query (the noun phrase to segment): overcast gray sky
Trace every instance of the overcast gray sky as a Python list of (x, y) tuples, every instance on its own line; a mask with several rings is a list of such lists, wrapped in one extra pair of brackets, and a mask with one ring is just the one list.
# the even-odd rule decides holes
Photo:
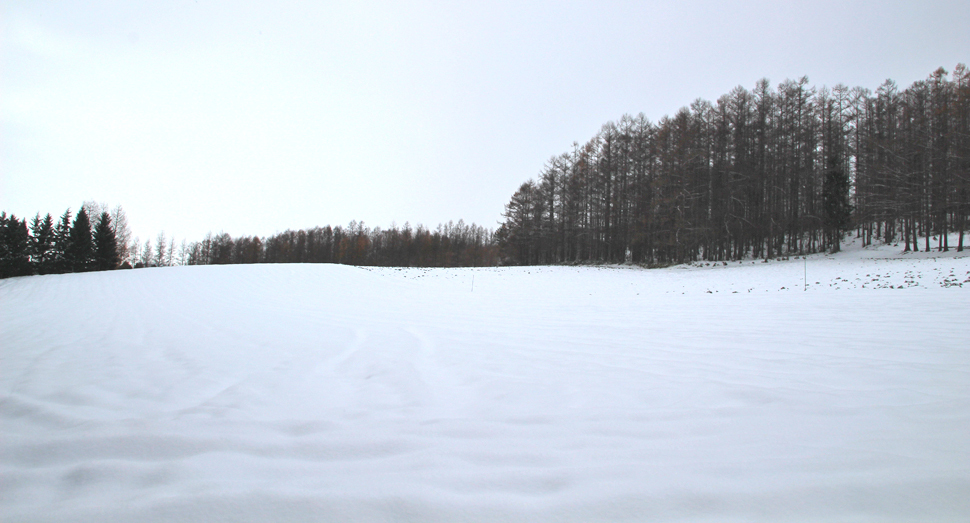
[(948, 70), (970, 58), (970, 6), (965, 2), (868, 1), (486, 2), (264, 2), (193, 0), (150, 1), (1, 1), (0, 20), (0, 209), (22, 216), (48, 212), (57, 215), (90, 199), (125, 207), (134, 232), (144, 240), (162, 231), (178, 239), (199, 240), (208, 231), (252, 236), (362, 219), (368, 227), (464, 220), (494, 228), (512, 191), (539, 171), (546, 160), (593, 136), (605, 122), (641, 112), (655, 121), (698, 98), (713, 100), (739, 84), (750, 89), (763, 76), (773, 84), (807, 75), (814, 86), (844, 84), (874, 89), (889, 77), (904, 88), (942, 66)]

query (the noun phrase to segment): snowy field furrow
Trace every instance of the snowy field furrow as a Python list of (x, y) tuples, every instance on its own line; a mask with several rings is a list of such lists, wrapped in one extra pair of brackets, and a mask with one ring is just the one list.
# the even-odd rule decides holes
[(0, 282), (0, 520), (11, 521), (968, 521), (970, 512), (970, 258), (962, 253), (901, 253), (898, 246), (862, 249), (849, 244), (845, 253), (767, 262), (756, 260), (646, 270), (629, 267), (538, 267), (459, 269), (406, 269), (311, 265), (177, 267), (9, 279)]

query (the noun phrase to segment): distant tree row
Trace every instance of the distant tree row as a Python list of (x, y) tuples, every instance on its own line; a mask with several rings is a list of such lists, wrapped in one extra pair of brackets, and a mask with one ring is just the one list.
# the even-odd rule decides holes
[[(73, 218), (69, 208), (56, 222), (49, 213), (42, 218), (38, 212), (29, 222), (4, 212), (0, 213), (0, 278), (38, 274), (50, 274), (110, 270), (118, 268), (126, 251), (124, 245), (129, 234), (124, 212), (119, 206), (111, 213), (104, 206), (87, 201)], [(119, 244), (119, 234), (123, 240)]]
[(189, 244), (181, 251), (186, 264), (194, 265), (269, 263), (333, 263), (354, 265), (422, 267), (488, 266), (497, 264), (498, 251), (493, 239), (493, 232), (476, 224), (467, 225), (461, 219), (457, 224), (449, 222), (432, 231), (420, 225), (413, 229), (406, 223), (401, 229), (393, 225), (387, 229), (365, 227), (363, 222), (352, 221), (346, 228), (329, 226), (281, 233), (265, 238), (245, 236), (234, 239), (227, 234), (209, 235), (202, 241)]
[[(30, 222), (4, 212), (0, 216), (0, 278), (30, 275), (183, 265), (278, 263), (332, 263), (356, 265), (420, 267), (490, 266), (498, 263), (498, 250), (492, 230), (460, 221), (440, 225), (433, 231), (419, 225), (414, 229), (407, 223), (401, 228), (394, 226), (386, 229), (365, 227), (363, 222), (352, 221), (346, 228), (328, 226), (296, 231), (288, 231), (264, 238), (249, 236), (234, 238), (227, 234), (207, 235), (202, 241), (177, 243), (160, 232), (155, 241), (132, 239), (125, 214), (120, 206), (109, 213), (104, 205), (87, 201), (73, 218), (69, 208), (56, 223), (49, 213), (42, 218), (38, 213)], [(97, 219), (92, 226), (91, 215), (96, 215)]]
[[(352, 221), (346, 228), (328, 226), (296, 231), (288, 231), (264, 238), (249, 236), (234, 238), (227, 234), (207, 235), (202, 241), (177, 244), (160, 232), (154, 244), (150, 239), (141, 244), (137, 238), (131, 240), (124, 211), (119, 207), (109, 214), (102, 205), (86, 202), (75, 217), (68, 209), (56, 223), (49, 214), (42, 218), (38, 213), (30, 222), (5, 213), (0, 214), (0, 278), (29, 275), (182, 265), (277, 263), (333, 263), (355, 265), (425, 267), (490, 266), (498, 263), (498, 250), (492, 230), (462, 221), (440, 225), (433, 231), (419, 225), (414, 229), (407, 223), (401, 228), (394, 226), (386, 229), (365, 227), (363, 222)], [(93, 227), (88, 216), (97, 212), (98, 218)]]
[[(943, 68), (901, 92), (891, 80), (875, 91), (838, 85), (831, 89), (809, 87), (807, 78), (785, 81), (773, 90), (767, 80), (759, 81), (752, 92), (739, 86), (713, 103), (699, 99), (673, 116), (652, 124), (643, 114), (607, 123), (591, 140), (549, 160), (537, 179), (522, 184), (505, 207), (504, 222), (496, 232), (504, 263), (624, 262), (660, 264), (775, 256), (837, 250), (845, 232), (854, 229), (867, 246), (875, 239), (903, 243), (905, 250), (919, 250), (918, 239), (923, 237), (925, 249), (949, 250), (947, 233), (960, 231), (957, 249), (962, 250), (970, 212), (970, 70), (958, 64), (951, 79)], [(930, 236), (938, 236), (937, 245), (930, 246)]]

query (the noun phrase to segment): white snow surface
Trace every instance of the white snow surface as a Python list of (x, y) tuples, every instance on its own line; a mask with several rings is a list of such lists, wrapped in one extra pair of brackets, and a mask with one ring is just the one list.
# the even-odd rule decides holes
[(768, 262), (757, 260), (647, 270), (629, 267), (550, 267), (451, 269), (360, 268), (330, 265), (270, 265), (183, 267), (17, 278), (0, 282), (0, 517), (1, 521), (189, 521), (210, 522), (287, 521), (737, 521), (969, 521), (970, 509), (970, 259), (964, 252), (902, 254), (899, 245), (864, 249), (848, 244), (844, 253)]

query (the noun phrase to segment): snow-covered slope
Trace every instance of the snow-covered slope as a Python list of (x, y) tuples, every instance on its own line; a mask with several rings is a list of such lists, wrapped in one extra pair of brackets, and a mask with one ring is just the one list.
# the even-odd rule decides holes
[(861, 249), (849, 245), (845, 254), (768, 262), (752, 261), (661, 269), (552, 267), (469, 269), (382, 269), (324, 265), (182, 267), (10, 279), (0, 282), (0, 520), (12, 521), (968, 521), (970, 510), (970, 258), (956, 252), (901, 255), (899, 248)]

